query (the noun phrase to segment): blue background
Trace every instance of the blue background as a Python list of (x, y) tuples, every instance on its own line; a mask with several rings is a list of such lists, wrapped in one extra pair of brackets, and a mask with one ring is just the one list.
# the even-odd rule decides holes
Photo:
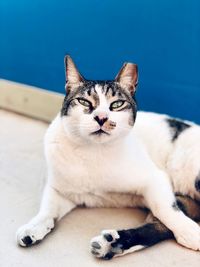
[(113, 79), (124, 61), (134, 62), (138, 64), (140, 76), (137, 97), (140, 109), (148, 110), (171, 114), (171, 115), (200, 122), (200, 0), (194, 0), (150, 0), (56, 0), (17, 0), (0, 0), (0, 77), (64, 93), (64, 81), (63, 58), (66, 53), (70, 54), (78, 66), (80, 71), (87, 79)]

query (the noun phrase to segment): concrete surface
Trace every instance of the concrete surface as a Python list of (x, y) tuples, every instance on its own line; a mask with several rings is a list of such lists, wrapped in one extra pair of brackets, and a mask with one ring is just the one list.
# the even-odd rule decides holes
[(91, 238), (99, 233), (102, 229), (117, 228), (124, 228), (138, 226), (143, 220), (145, 215), (142, 211), (134, 209), (78, 209), (72, 212), (62, 220), (54, 231), (40, 244), (30, 248), (22, 248), (17, 246), (15, 242), (15, 233), (18, 227), (27, 222), (37, 212), (45, 177), (45, 166), (42, 143), (44, 133), (47, 127), (47, 124), (12, 113), (0, 110), (0, 213), (1, 217), (0, 224), (0, 267), (21, 266), (36, 267), (80, 267), (85, 266), (89, 267), (104, 266), (127, 267), (131, 266), (160, 267), (178, 266), (185, 267), (199, 267), (200, 263), (200, 252), (194, 252), (180, 246), (173, 241), (166, 241), (148, 249), (108, 261), (97, 260), (91, 256), (88, 250), (88, 245)]

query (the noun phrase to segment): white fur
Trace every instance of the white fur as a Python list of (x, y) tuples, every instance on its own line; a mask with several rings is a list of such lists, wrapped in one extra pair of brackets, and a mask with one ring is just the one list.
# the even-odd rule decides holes
[[(172, 205), (175, 200), (173, 192), (177, 191), (199, 199), (200, 195), (194, 191), (194, 180), (199, 172), (200, 166), (199, 160), (200, 150), (199, 142), (200, 138), (200, 127), (195, 125), (182, 133), (175, 143), (171, 142), (170, 130), (164, 120), (168, 116), (152, 113), (138, 112), (136, 122), (133, 128), (127, 123), (130, 115), (128, 112), (111, 112), (108, 107), (107, 101), (101, 92), (101, 88), (97, 85), (96, 89), (100, 99), (100, 105), (95, 112), (99, 114), (106, 114), (110, 119), (118, 124), (115, 129), (111, 130), (110, 136), (90, 136), (89, 133), (98, 130), (99, 126), (92, 118), (93, 114), (83, 114), (81, 105), (74, 108), (72, 115), (62, 117), (58, 115), (49, 127), (45, 137), (45, 153), (48, 170), (48, 179), (40, 211), (36, 218), (20, 229), (17, 235), (18, 242), (23, 245), (21, 240), (28, 234), (32, 234), (36, 238), (43, 238), (48, 232), (48, 222), (54, 218), (58, 220), (76, 206), (83, 204), (89, 207), (133, 207), (133, 206), (150, 208), (154, 215), (164, 223), (168, 228), (172, 230), (178, 242), (186, 247), (196, 250), (200, 250), (200, 227), (181, 212), (173, 209)], [(46, 225), (41, 235), (41, 225)]]

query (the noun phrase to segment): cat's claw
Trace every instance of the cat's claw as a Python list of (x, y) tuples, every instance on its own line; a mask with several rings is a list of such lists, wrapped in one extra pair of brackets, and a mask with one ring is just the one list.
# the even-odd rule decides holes
[(123, 251), (118, 244), (115, 247), (116, 242), (119, 238), (119, 235), (117, 231), (115, 230), (103, 230), (100, 235), (93, 238), (92, 239), (90, 243), (90, 250), (93, 255), (98, 258), (106, 259), (107, 260), (113, 258), (116, 254), (120, 254), (124, 252)]

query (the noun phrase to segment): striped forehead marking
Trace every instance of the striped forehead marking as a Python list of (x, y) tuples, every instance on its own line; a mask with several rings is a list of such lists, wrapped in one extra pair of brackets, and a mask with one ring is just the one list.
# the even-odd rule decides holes
[(95, 89), (99, 98), (99, 106), (105, 108), (108, 106), (108, 102), (104, 93), (103, 92), (103, 87), (101, 85), (97, 84), (95, 85)]

